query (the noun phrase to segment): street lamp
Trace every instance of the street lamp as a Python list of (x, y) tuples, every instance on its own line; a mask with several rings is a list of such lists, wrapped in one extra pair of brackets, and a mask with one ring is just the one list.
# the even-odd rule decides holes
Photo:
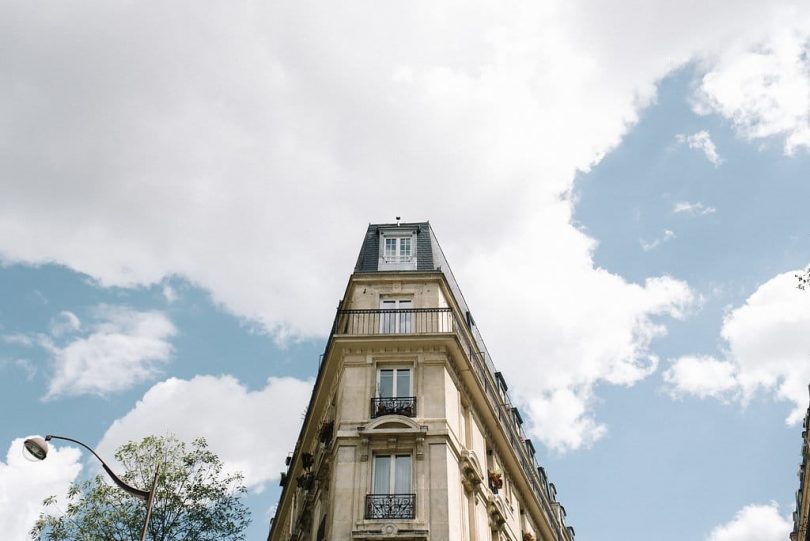
[(145, 519), (141, 536), (141, 541), (146, 541), (148, 526), (151, 517), (159, 470), (159, 466), (156, 467), (153, 483), (150, 491), (144, 491), (133, 487), (127, 484), (118, 477), (92, 448), (85, 444), (77, 440), (67, 437), (51, 435), (46, 435), (44, 439), (38, 436), (29, 438), (24, 441), (24, 456), (30, 460), (44, 460), (47, 455), (49, 446), (47, 442), (53, 439), (59, 439), (75, 443), (90, 451), (101, 463), (104, 469), (118, 487), (127, 492), (145, 501), (147, 506)]

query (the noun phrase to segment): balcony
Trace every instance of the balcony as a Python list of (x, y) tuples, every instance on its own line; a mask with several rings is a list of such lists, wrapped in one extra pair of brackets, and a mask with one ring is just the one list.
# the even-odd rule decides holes
[(366, 508), (365, 519), (415, 519), (415, 494), (370, 494), (366, 496)]
[(372, 419), (386, 415), (402, 415), (408, 417), (415, 417), (416, 413), (416, 397), (389, 397), (385, 398), (371, 398), (371, 411), (370, 416)]
[(451, 308), (410, 308), (408, 309), (382, 309), (342, 310), (338, 311), (335, 330), (335, 334), (354, 335), (381, 335), (454, 333), (454, 318)]

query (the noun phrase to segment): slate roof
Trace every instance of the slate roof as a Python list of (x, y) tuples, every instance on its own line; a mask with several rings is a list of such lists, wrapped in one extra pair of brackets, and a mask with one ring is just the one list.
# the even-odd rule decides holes
[[(437, 244), (433, 242), (434, 238), (429, 222), (417, 222), (419, 223), (370, 224), (367, 231), (355, 268), (355, 272), (391, 272), (378, 270), (379, 246), (380, 230), (392, 230), (401, 229), (405, 231), (415, 229), (417, 233), (416, 250), (417, 266), (416, 271), (429, 271), (436, 270), (434, 263), (434, 244), (440, 254), (441, 251)], [(442, 254), (440, 259), (444, 259)]]

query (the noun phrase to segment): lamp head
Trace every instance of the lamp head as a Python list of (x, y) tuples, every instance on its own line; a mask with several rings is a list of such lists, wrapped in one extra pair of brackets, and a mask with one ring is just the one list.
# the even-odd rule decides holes
[(43, 438), (38, 436), (34, 436), (25, 440), (23, 446), (23, 454), (26, 459), (33, 461), (40, 461), (46, 458), (48, 451), (48, 447), (47, 438)]

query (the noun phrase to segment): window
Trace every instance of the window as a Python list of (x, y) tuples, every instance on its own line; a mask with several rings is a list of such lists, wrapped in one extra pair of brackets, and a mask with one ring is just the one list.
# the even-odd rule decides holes
[(412, 394), (411, 373), (411, 368), (380, 368), (377, 375), (377, 397), (372, 399), (371, 417), (375, 418), (385, 415), (396, 414), (411, 417), (415, 417), (416, 399)]
[(366, 496), (366, 519), (414, 519), (415, 503), (415, 497), (412, 493), (411, 454), (393, 454), (389, 455), (374, 455), (373, 470), (372, 493)]
[(403, 397), (407, 397), (411, 396), (411, 372), (410, 368), (381, 368), (378, 372), (378, 396), (382, 398)]
[(383, 334), (407, 334), (412, 332), (412, 321), (414, 312), (412, 312), (413, 304), (412, 300), (408, 299), (381, 299), (380, 306), (382, 311), (380, 321), (380, 332)]
[(409, 455), (377, 455), (374, 457), (373, 494), (409, 494), (411, 491), (411, 456)]
[(393, 263), (410, 261), (412, 257), (412, 239), (409, 235), (408, 237), (385, 237), (384, 242), (384, 257), (386, 262)]
[(394, 271), (417, 270), (418, 228), (404, 227), (393, 227), (379, 230), (378, 271)]

